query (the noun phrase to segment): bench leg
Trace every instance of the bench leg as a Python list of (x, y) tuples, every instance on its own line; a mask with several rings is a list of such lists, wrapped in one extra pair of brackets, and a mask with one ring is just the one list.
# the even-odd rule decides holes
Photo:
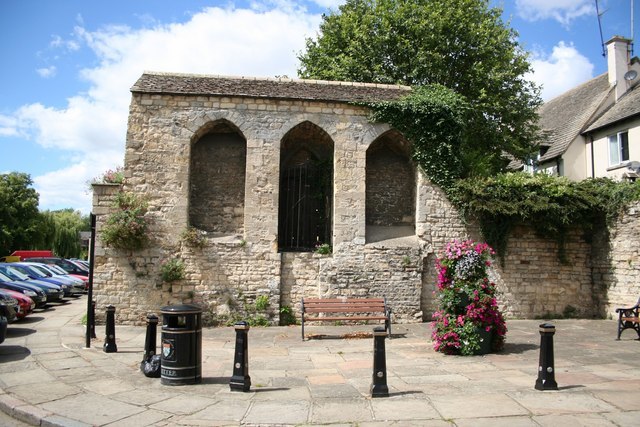
[(620, 340), (622, 331), (624, 330), (623, 325), (621, 320), (619, 320), (618, 325), (617, 341), (618, 340)]

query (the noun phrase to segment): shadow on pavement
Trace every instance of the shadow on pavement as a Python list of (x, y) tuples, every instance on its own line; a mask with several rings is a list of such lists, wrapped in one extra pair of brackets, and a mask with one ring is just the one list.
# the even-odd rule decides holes
[(231, 377), (203, 377), (202, 380), (202, 384), (227, 384), (231, 381)]
[(28, 315), (28, 316), (20, 320), (19, 323), (22, 324), (36, 323), (41, 321), (45, 319), (44, 317), (36, 316), (32, 315)]
[(22, 337), (36, 333), (36, 330), (29, 328), (25, 328), (17, 327), (12, 324), (7, 330), (7, 338), (11, 338)]
[(12, 345), (0, 345), (0, 362), (10, 362), (22, 360), (29, 356), (32, 352), (27, 348), (22, 346)]
[(503, 350), (496, 354), (521, 354), (527, 351), (539, 349), (539, 345), (527, 343), (510, 343), (506, 342)]

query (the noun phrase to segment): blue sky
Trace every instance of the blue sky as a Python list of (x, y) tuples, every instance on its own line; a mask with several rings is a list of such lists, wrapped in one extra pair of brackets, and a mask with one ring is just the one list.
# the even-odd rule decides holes
[[(144, 70), (221, 75), (269, 77), (280, 75), (296, 77), (297, 62), (296, 53), (304, 49), (304, 38), (316, 35), (322, 14), (336, 9), (343, 1), (337, 0), (292, 1), (288, 0), (221, 1), (205, 0), (120, 0), (100, 1), (74, 0), (0, 0), (0, 57), (4, 58), (0, 73), (0, 174), (15, 171), (29, 173), (40, 196), (40, 210), (72, 208), (87, 214), (91, 209), (91, 197), (86, 182), (123, 163), (130, 88)], [(543, 86), (543, 98), (549, 99), (606, 71), (594, 0), (491, 0), (491, 4), (504, 8), (504, 20), (520, 33), (519, 41), (530, 54), (534, 72), (530, 78)], [(615, 35), (631, 37), (631, 0), (599, 0), (604, 41)]]

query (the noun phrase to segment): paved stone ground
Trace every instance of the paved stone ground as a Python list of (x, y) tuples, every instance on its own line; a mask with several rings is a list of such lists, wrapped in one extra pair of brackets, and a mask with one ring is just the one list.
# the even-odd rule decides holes
[(373, 358), (373, 340), (369, 338), (344, 339), (345, 334), (367, 335), (375, 325), (340, 327), (323, 325), (304, 328), (314, 338), (301, 342), (300, 327), (251, 328), (248, 334), (251, 392), (230, 392), (229, 381), (233, 371), (235, 332), (232, 328), (207, 328), (203, 330), (202, 384), (181, 386), (162, 385), (159, 379), (146, 378), (139, 370), (145, 339), (145, 327), (116, 326), (117, 353), (103, 353), (104, 330), (99, 327), (91, 348), (85, 348), (84, 329), (80, 322), (86, 306), (86, 297), (56, 306), (9, 326), (9, 337), (0, 347), (0, 409), (14, 417), (33, 425), (62, 426), (161, 426), (312, 425), (316, 424), (366, 426), (636, 426), (640, 418), (640, 343), (633, 331), (625, 331), (622, 341), (615, 341), (616, 323), (610, 320), (555, 320), (556, 332), (554, 338), (557, 391), (535, 391), (540, 339), (537, 320), (510, 320), (505, 350), (498, 354), (470, 357), (446, 356), (432, 351), (429, 324), (393, 325), (394, 338), (385, 342), (389, 398), (370, 398)]

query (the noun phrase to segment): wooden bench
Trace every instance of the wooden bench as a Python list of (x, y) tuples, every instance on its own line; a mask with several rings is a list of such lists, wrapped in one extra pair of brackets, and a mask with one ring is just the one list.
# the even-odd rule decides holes
[[(304, 342), (304, 330), (305, 322), (313, 322), (320, 321), (324, 322), (351, 321), (355, 321), (384, 320), (387, 333), (391, 336), (391, 309), (387, 306), (385, 298), (344, 298), (322, 299), (308, 299), (302, 298), (301, 315), (302, 339)], [(324, 314), (330, 314), (325, 317)]]
[(619, 314), (618, 325), (618, 334), (617, 339), (620, 340), (620, 337), (623, 330), (628, 329), (634, 329), (638, 335), (638, 339), (640, 339), (640, 321), (639, 317), (640, 303), (640, 297), (635, 306), (627, 308), (618, 308), (614, 311)]

